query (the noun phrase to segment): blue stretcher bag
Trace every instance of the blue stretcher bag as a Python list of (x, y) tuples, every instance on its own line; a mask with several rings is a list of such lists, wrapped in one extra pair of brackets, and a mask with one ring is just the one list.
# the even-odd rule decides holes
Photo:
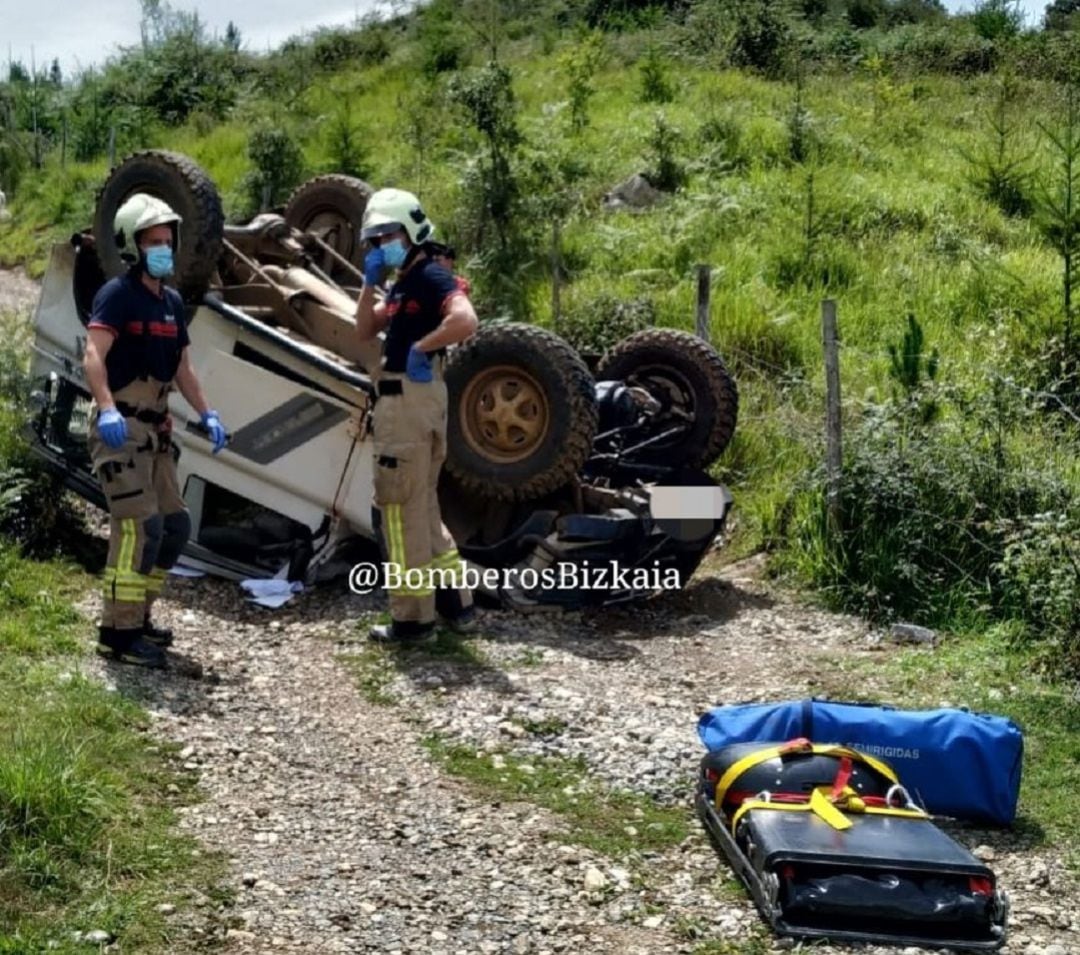
[(735, 742), (782, 741), (803, 737), (818, 743), (842, 743), (884, 760), (893, 766), (906, 789), (929, 813), (1007, 826), (1014, 821), (1022, 771), (1023, 737), (1020, 729), (1008, 718), (958, 709), (900, 710), (884, 705), (834, 702), (812, 699), (779, 703), (728, 705), (706, 712), (699, 718), (698, 735), (710, 753)]

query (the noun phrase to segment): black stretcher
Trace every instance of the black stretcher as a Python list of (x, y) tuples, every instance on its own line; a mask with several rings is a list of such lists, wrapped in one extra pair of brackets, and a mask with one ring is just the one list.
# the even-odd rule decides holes
[(702, 761), (696, 803), (700, 816), (713, 841), (749, 891), (763, 917), (778, 934), (799, 937), (947, 948), (960, 951), (989, 951), (1004, 945), (1008, 897), (997, 888), (994, 872), (936, 826), (911, 800), (888, 765), (840, 745), (816, 745), (803, 740), (781, 744), (769, 743), (737, 744), (707, 755)]

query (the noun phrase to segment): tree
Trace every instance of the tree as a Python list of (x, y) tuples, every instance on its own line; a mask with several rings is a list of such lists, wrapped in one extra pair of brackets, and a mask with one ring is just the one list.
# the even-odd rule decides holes
[(1011, 38), (1020, 34), (1024, 24), (1024, 12), (1018, 0), (982, 0), (971, 15), (971, 21), (977, 33), (985, 39), (992, 41)]
[(1045, 7), (1044, 22), (1044, 29), (1063, 31), (1080, 27), (1080, 4), (1080, 0), (1056, 0)]
[(14, 84), (22, 84), (30, 82), (30, 74), (22, 63), (22, 61), (10, 61), (8, 82)]
[(255, 211), (265, 211), (284, 201), (291, 190), (302, 178), (304, 169), (303, 153), (285, 129), (264, 125), (255, 130), (249, 139), (248, 156), (254, 168), (245, 176), (244, 185), (250, 208)]
[(235, 53), (240, 51), (242, 43), (241, 31), (234, 22), (230, 20), (227, 25), (225, 35), (224, 44), (227, 49)]
[(49, 73), (49, 82), (55, 87), (60, 87), (62, 84), (62, 73), (58, 58), (54, 58), (51, 65)]
[(1064, 109), (1060, 110), (1060, 119), (1056, 128), (1040, 123), (1040, 127), (1049, 141), (1055, 156), (1055, 170), (1050, 182), (1044, 184), (1040, 191), (1037, 223), (1046, 241), (1060, 256), (1063, 268), (1063, 337), (1066, 353), (1071, 349), (1074, 317), (1073, 294), (1076, 283), (1076, 265), (1080, 257), (1080, 88), (1071, 84), (1065, 91)]

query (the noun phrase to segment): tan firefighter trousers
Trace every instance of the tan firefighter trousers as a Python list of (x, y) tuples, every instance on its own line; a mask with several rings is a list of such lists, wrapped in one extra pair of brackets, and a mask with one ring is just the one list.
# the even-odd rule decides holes
[[(423, 383), (412, 382), (403, 374), (381, 372), (378, 384), (380, 391), (373, 414), (375, 524), (389, 569), (398, 579), (387, 577), (391, 616), (394, 621), (426, 623), (435, 621), (436, 610), (446, 617), (456, 617), (472, 605), (472, 597), (461, 578), (462, 565), (454, 540), (442, 522), (437, 495), (438, 478), (446, 456), (447, 390), (441, 375), (441, 360), (435, 359), (435, 381)], [(383, 389), (396, 390), (400, 387), (400, 393), (387, 393)]]
[(128, 436), (123, 446), (114, 450), (104, 443), (97, 428), (97, 408), (92, 409), (88, 444), (93, 467), (106, 496), (110, 517), (110, 538), (103, 584), (102, 626), (130, 630), (141, 627), (164, 583), (168, 569), (174, 565), (190, 533), (190, 519), (178, 485), (176, 463), (178, 452), (171, 439), (166, 401), (171, 385), (151, 379), (136, 381), (114, 393), (118, 409), (125, 418)]

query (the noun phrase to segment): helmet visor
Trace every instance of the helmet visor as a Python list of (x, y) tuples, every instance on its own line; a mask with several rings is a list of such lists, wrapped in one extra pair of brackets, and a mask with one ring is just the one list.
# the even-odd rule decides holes
[(404, 231), (404, 224), (394, 221), (388, 221), (370, 225), (361, 229), (360, 238), (364, 240), (368, 240), (400, 231)]

